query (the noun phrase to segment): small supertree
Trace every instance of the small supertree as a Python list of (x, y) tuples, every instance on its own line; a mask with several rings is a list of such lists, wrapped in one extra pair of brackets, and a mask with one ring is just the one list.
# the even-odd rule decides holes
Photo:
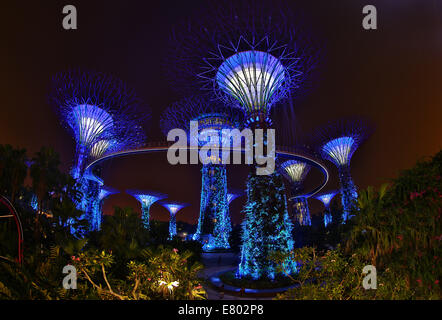
[(308, 201), (306, 197), (301, 194), (304, 192), (303, 183), (311, 167), (311, 166), (304, 162), (297, 160), (289, 160), (281, 163), (280, 169), (281, 173), (290, 181), (292, 190), (292, 198), (295, 220), (301, 225), (307, 226), (311, 224), (311, 219), (308, 205)]
[(324, 226), (326, 226), (330, 223), (332, 222), (332, 216), (330, 212), (330, 204), (335, 195), (339, 193), (338, 191), (330, 191), (330, 192), (318, 194), (313, 197), (315, 198), (323, 203), (325, 208), (324, 213), (323, 222), (324, 220)]
[(157, 192), (141, 190), (126, 190), (126, 192), (134, 197), (141, 203), (142, 219), (143, 225), (145, 229), (150, 229), (150, 206), (157, 201), (167, 198), (168, 196), (165, 194)]
[(372, 131), (372, 127), (366, 120), (360, 119), (342, 120), (333, 122), (321, 129), (317, 135), (317, 139), (319, 143), (317, 142), (318, 150), (323, 158), (328, 160), (335, 164), (338, 169), (340, 185), (340, 189), (343, 211), (343, 222), (348, 221), (350, 213), (355, 206), (358, 195), (356, 187), (352, 179), (350, 169), (350, 162), (354, 153), (361, 144), (368, 138)]
[[(204, 146), (209, 148), (214, 147), (218, 148), (218, 152), (213, 154), (210, 149), (207, 155), (209, 162), (203, 163), (202, 174), (202, 181), (200, 205), (200, 212), (197, 229), (192, 239), (205, 242), (203, 249), (207, 251), (214, 249), (226, 249), (231, 248), (228, 241), (231, 229), (227, 198), (227, 181), (226, 168), (222, 161), (223, 154), (220, 148), (224, 146), (233, 146), (234, 140), (224, 133), (223, 129), (231, 130), (240, 128), (243, 115), (240, 110), (198, 97), (190, 97), (180, 101), (167, 108), (162, 117), (160, 125), (165, 136), (171, 129), (178, 128), (185, 130), (190, 137), (190, 121), (195, 121), (198, 125), (198, 131), (199, 137), (197, 142), (200, 147)], [(208, 134), (215, 134), (218, 138), (209, 137)], [(200, 154), (200, 158), (204, 160), (205, 155)]]
[(86, 212), (87, 216), (93, 217), (92, 205), (99, 193), (100, 182), (90, 176), (84, 176), (84, 171), (88, 162), (102, 156), (107, 152), (114, 152), (137, 147), (144, 144), (145, 136), (139, 122), (149, 114), (148, 110), (144, 110), (145, 117), (140, 117), (136, 109), (142, 104), (134, 92), (130, 90), (124, 82), (111, 76), (96, 72), (84, 72), (76, 70), (57, 74), (53, 77), (51, 86), (50, 99), (64, 124), (71, 133), (76, 143), (76, 159), (71, 171), (72, 176), (80, 183), (83, 199), (78, 203), (78, 207)]
[(176, 215), (178, 211), (187, 206), (188, 206), (188, 204), (176, 202), (161, 202), (161, 205), (165, 207), (169, 212), (170, 213), (169, 230), (169, 240), (171, 240), (175, 237), (177, 233), (176, 226)]
[(116, 189), (106, 186), (100, 186), (100, 189), (97, 197), (94, 197), (94, 199), (92, 203), (92, 208), (90, 211), (90, 215), (91, 215), (89, 219), (91, 226), (91, 230), (100, 230), (102, 221), (103, 213), (103, 203), (106, 198), (111, 195), (119, 193), (120, 192)]

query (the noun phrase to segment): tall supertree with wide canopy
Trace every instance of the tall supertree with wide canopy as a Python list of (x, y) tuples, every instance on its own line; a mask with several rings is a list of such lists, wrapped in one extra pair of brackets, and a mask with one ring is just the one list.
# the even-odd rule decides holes
[(315, 198), (323, 203), (325, 208), (324, 213), (323, 222), (324, 220), (324, 226), (326, 226), (330, 223), (332, 222), (332, 216), (330, 212), (330, 204), (335, 195), (339, 193), (339, 192), (334, 190), (324, 193), (318, 194), (314, 196)]
[(157, 192), (142, 190), (126, 190), (126, 192), (136, 198), (141, 204), (142, 215), (142, 219), (143, 225), (145, 229), (150, 229), (150, 207), (156, 202), (163, 199), (169, 197), (165, 194)]
[[(276, 5), (272, 2), (261, 4), (250, 1), (237, 1), (228, 3), (220, 1), (216, 10), (198, 15), (209, 17), (202, 24), (190, 23), (174, 33), (174, 48), (170, 57), (175, 56), (179, 65), (172, 73), (179, 71), (186, 76), (180, 78), (186, 82), (183, 87), (188, 86), (190, 77), (198, 77), (201, 88), (208, 90), (217, 98), (226, 103), (235, 105), (246, 113), (246, 127), (253, 129), (267, 129), (272, 127), (271, 112), (276, 103), (287, 96), (294, 89), (299, 89), (301, 84), (307, 79), (315, 60), (300, 29), (295, 25), (287, 7)], [(271, 251), (289, 252), (293, 249), (292, 228), (288, 215), (284, 185), (281, 176), (276, 172), (266, 175), (257, 175), (253, 168), (247, 180), (247, 200), (242, 234), (241, 260), (237, 273), (237, 277), (266, 278), (273, 279), (276, 275), (276, 266), (267, 259)], [(296, 272), (296, 264), (287, 261), (285, 273)], [(175, 79), (175, 87), (179, 85)]]
[(164, 201), (160, 203), (163, 206), (168, 210), (170, 214), (169, 229), (169, 240), (171, 240), (175, 237), (177, 233), (176, 226), (176, 215), (178, 211), (187, 206), (189, 205), (185, 203), (167, 201), (167, 202)]
[(350, 162), (354, 153), (363, 142), (368, 138), (372, 131), (372, 126), (366, 119), (347, 119), (333, 122), (319, 130), (317, 134), (317, 148), (322, 157), (332, 162), (338, 169), (340, 185), (340, 189), (343, 211), (343, 222), (347, 221), (350, 217), (350, 213), (354, 209), (358, 195), (356, 186), (353, 181), (350, 170)]
[(238, 109), (199, 97), (190, 97), (175, 103), (164, 111), (160, 124), (165, 136), (171, 129), (178, 128), (185, 130), (190, 138), (190, 121), (195, 121), (198, 126), (198, 146), (209, 148), (215, 147), (218, 151), (208, 150), (207, 154), (201, 149), (200, 159), (207, 158), (208, 161), (203, 161), (202, 174), (202, 182), (200, 204), (200, 211), (196, 233), (193, 236), (193, 240), (198, 240), (204, 243), (203, 248), (206, 252), (215, 249), (230, 249), (229, 238), (231, 230), (231, 223), (228, 209), (227, 192), (227, 179), (226, 168), (222, 160), (224, 156), (229, 156), (222, 152), (221, 147), (234, 147), (234, 140), (222, 130), (240, 129), (244, 114)]
[(293, 198), (292, 198), (294, 213), (295, 220), (301, 225), (306, 226), (311, 225), (311, 219), (308, 205), (308, 201), (306, 197), (302, 195), (304, 191), (303, 183), (311, 167), (305, 162), (297, 160), (289, 160), (282, 163), (280, 167), (280, 170), (285, 177), (290, 181), (292, 194)]
[(89, 162), (110, 152), (114, 152), (139, 147), (145, 143), (145, 134), (140, 125), (141, 120), (148, 117), (149, 111), (144, 107), (144, 116), (140, 116), (138, 112), (141, 102), (134, 92), (122, 81), (109, 75), (97, 72), (85, 72), (78, 70), (73, 70), (56, 74), (52, 80), (50, 95), (50, 99), (64, 124), (73, 137), (76, 144), (76, 154), (74, 164), (71, 170), (71, 174), (82, 186), (83, 199), (78, 205), (80, 209), (84, 210), (92, 225), (97, 225), (93, 220), (93, 202), (98, 198), (102, 181), (84, 175), (84, 170)]

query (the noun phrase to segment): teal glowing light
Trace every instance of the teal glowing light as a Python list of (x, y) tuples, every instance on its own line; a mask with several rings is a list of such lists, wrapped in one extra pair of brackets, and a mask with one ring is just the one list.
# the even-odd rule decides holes
[(286, 75), (285, 68), (277, 58), (266, 52), (251, 50), (236, 53), (225, 60), (219, 67), (216, 76), (216, 81), (220, 89), (237, 100), (245, 110), (249, 116), (268, 115), (271, 106), (279, 97), (277, 93), (286, 80)]
[(339, 193), (336, 191), (331, 191), (331, 192), (320, 194), (315, 196), (315, 198), (323, 203), (325, 208), (324, 215), (323, 220), (324, 218), (324, 225), (326, 226), (330, 223), (332, 222), (332, 216), (330, 212), (330, 204), (335, 195)]
[(353, 137), (341, 137), (332, 140), (325, 144), (322, 148), (324, 153), (328, 154), (329, 157), (334, 161), (337, 166), (345, 165), (349, 163), (352, 155), (356, 148), (352, 148), (355, 141)]
[(306, 163), (301, 161), (293, 160), (289, 160), (280, 165), (283, 170), (283, 174), (293, 182), (302, 182), (305, 178), (309, 171), (311, 167)]

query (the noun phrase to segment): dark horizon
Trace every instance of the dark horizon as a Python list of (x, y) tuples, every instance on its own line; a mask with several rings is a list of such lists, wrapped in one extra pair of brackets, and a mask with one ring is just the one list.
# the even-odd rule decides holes
[[(377, 125), (374, 134), (355, 153), (352, 160), (353, 179), (358, 187), (377, 186), (390, 180), (422, 158), (431, 156), (441, 149), (442, 128), (440, 124), (442, 109), (436, 105), (442, 103), (442, 90), (437, 88), (442, 82), (442, 2), (433, 1), (405, 0), (395, 4), (382, 1), (370, 1), (378, 10), (378, 30), (366, 31), (361, 26), (363, 1), (345, 0), (338, 3), (323, 1), (297, 1), (315, 32), (325, 44), (324, 57), (314, 89), (300, 101), (294, 100), (295, 117), (292, 125), (301, 132), (309, 132), (331, 120), (349, 116), (364, 116)], [(162, 64), (171, 27), (206, 2), (193, 0), (184, 2), (150, 3), (144, 1), (120, 2), (98, 1), (93, 3), (77, 1), (73, 4), (78, 8), (78, 30), (65, 31), (61, 26), (63, 2), (30, 3), (23, 7), (13, 2), (3, 9), (2, 29), (3, 49), (1, 89), (4, 100), (0, 115), (0, 143), (26, 148), (30, 157), (43, 146), (50, 146), (60, 153), (64, 171), (70, 169), (75, 149), (73, 140), (62, 126), (46, 96), (52, 74), (71, 68), (85, 68), (112, 74), (128, 83), (148, 105), (153, 112), (151, 120), (143, 125), (150, 142), (164, 139), (158, 124), (161, 112), (172, 103), (181, 98), (167, 82)], [(123, 192), (127, 189), (148, 189), (168, 194), (170, 200), (192, 203), (177, 214), (177, 219), (195, 224), (198, 214), (201, 183), (200, 165), (170, 166), (162, 153), (112, 159), (103, 168), (104, 183)], [(140, 212), (140, 204), (131, 196), (123, 193), (111, 196), (105, 203), (104, 211), (109, 215), (114, 205), (131, 206)], [(228, 182), (230, 188), (243, 189), (248, 171), (246, 165), (238, 167), (228, 166)], [(233, 201), (230, 208), (237, 224), (242, 218), (241, 210), (245, 197)], [(151, 210), (153, 219), (168, 220), (168, 211), (156, 203)], [(331, 180), (324, 190), (338, 188), (337, 171), (332, 164), (327, 162), (331, 175)], [(311, 200), (313, 214), (321, 208), (319, 201)], [(283, 102), (277, 110), (281, 111), (288, 102)]]

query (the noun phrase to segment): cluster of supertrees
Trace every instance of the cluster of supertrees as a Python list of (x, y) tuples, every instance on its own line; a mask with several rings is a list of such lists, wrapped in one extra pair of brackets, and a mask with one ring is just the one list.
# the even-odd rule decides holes
[[(267, 5), (256, 5), (252, 1), (216, 4), (215, 14), (205, 14), (209, 19), (182, 25), (173, 33), (168, 65), (170, 80), (174, 87), (181, 88), (187, 97), (167, 108), (162, 116), (160, 125), (164, 134), (175, 128), (184, 129), (191, 138), (191, 120), (197, 124), (201, 140), (189, 142), (195, 146), (236, 147), (230, 137), (223, 135), (222, 129), (272, 129), (276, 105), (287, 97), (296, 97), (311, 80), (318, 58), (318, 52), (295, 22), (297, 17), (290, 16), (289, 11), (269, 1)], [(90, 220), (94, 229), (99, 229), (102, 211), (103, 198), (118, 191), (104, 187), (101, 180), (85, 173), (86, 164), (109, 153), (138, 148), (145, 140), (136, 110), (141, 102), (124, 83), (109, 76), (98, 73), (73, 71), (59, 74), (55, 78), (51, 97), (76, 143), (76, 159), (71, 174), (82, 186), (84, 197), (78, 204)], [(311, 225), (308, 196), (303, 185), (311, 166), (300, 160), (286, 160), (279, 164), (278, 170), (268, 175), (258, 175), (255, 169), (262, 165), (253, 161), (246, 185), (246, 201), (242, 226), (241, 260), (236, 274), (238, 278), (274, 279), (278, 273), (275, 263), (267, 258), (272, 251), (290, 253), (294, 248), (293, 223), (289, 216), (284, 176), (291, 186), (291, 199), (295, 224)], [(228, 205), (241, 193), (228, 193), (227, 176), (223, 153), (203, 152), (202, 148), (199, 155), (203, 162), (199, 220), (193, 239), (202, 242), (204, 250), (230, 249), (229, 239), (232, 228)], [(349, 218), (358, 195), (350, 173), (350, 160), (355, 151), (368, 135), (368, 127), (364, 122), (340, 121), (322, 129), (316, 138), (317, 155), (334, 163), (338, 167), (344, 222)], [(152, 191), (128, 190), (142, 205), (142, 220), (145, 228), (149, 230), (150, 208), (153, 203), (165, 199), (167, 195)], [(172, 239), (176, 234), (176, 213), (187, 204), (162, 201), (162, 205), (170, 212), (169, 234)], [(331, 220), (329, 205), (337, 191), (313, 195), (325, 205), (324, 220), (326, 226)], [(288, 259), (284, 264), (286, 274), (296, 273), (296, 263)], [(218, 138), (212, 141), (212, 133)]]

